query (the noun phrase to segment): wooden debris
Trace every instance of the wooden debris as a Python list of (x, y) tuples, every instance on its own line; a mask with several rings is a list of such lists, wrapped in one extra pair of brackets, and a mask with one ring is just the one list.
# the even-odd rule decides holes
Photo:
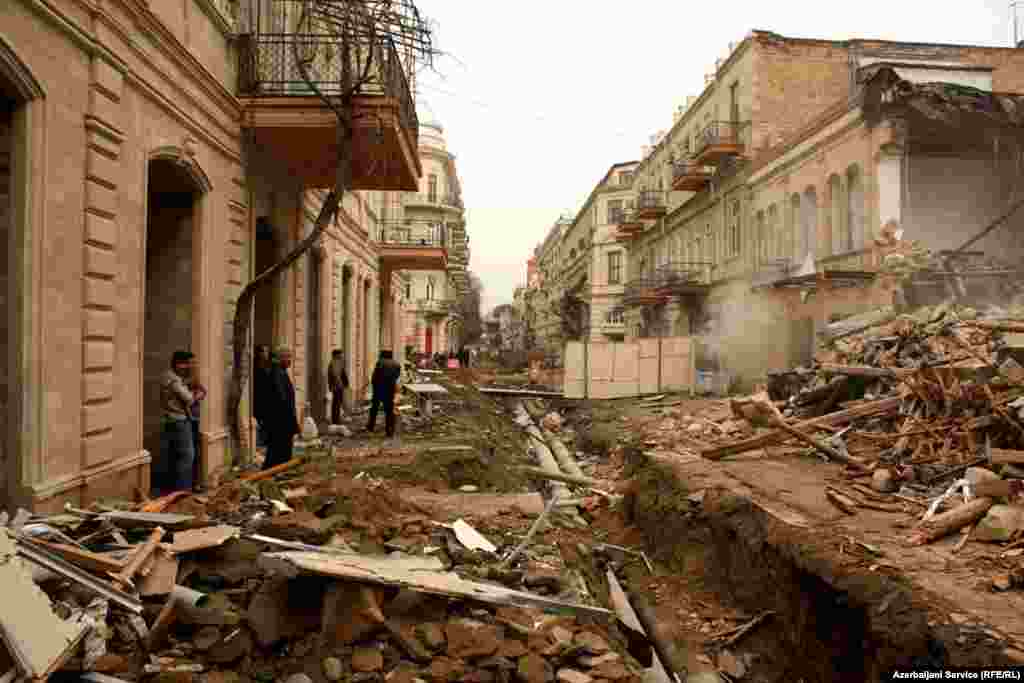
[(591, 488), (599, 487), (603, 483), (598, 480), (587, 477), (553, 473), (541, 468), (526, 466), (517, 466), (515, 469), (523, 473), (534, 477)]
[(911, 545), (924, 545), (942, 538), (982, 519), (994, 503), (994, 499), (987, 497), (979, 497), (968, 503), (964, 503), (950, 511), (937, 515), (927, 522), (921, 524), (910, 536), (907, 542)]
[(849, 499), (831, 488), (826, 488), (825, 493), (827, 500), (842, 512), (847, 515), (856, 515), (856, 502)]

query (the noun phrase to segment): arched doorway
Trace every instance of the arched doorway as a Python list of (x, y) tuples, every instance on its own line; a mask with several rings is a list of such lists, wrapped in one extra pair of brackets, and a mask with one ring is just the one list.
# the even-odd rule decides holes
[[(370, 338), (371, 340), (371, 282), (367, 277), (362, 284), (362, 302), (361, 311), (362, 329), (361, 352), (364, 362), (363, 366), (364, 377), (361, 383), (368, 383), (370, 378), (375, 361), (370, 355), (371, 351)], [(362, 394), (357, 399), (362, 400)]]
[[(195, 360), (197, 367), (204, 361), (198, 357), (194, 332), (194, 292), (200, 266), (195, 256), (199, 251), (199, 201), (204, 188), (197, 181), (186, 164), (171, 158), (156, 157), (149, 162), (147, 177), (147, 216), (145, 250), (144, 319), (143, 342), (143, 446), (156, 460), (160, 454), (161, 416), (160, 379), (170, 368), (171, 355), (176, 351), (190, 351), (197, 354)], [(203, 471), (198, 465), (203, 455), (197, 451), (196, 474)]]
[(313, 247), (307, 254), (306, 281), (305, 285), (306, 295), (306, 382), (309, 413), (319, 425), (326, 422), (326, 371), (324, 357), (326, 351), (322, 348), (321, 335), (321, 267), (324, 253), (321, 248)]

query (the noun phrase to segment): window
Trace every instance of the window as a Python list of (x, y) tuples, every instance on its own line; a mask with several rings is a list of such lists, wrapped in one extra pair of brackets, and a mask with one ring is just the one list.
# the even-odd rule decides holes
[(585, 240), (582, 236), (578, 241), (578, 247), (581, 253), (584, 250), (585, 246)]
[(633, 173), (628, 171), (624, 171), (619, 173), (619, 184), (623, 186), (628, 186), (632, 184), (633, 180)]
[(406, 301), (411, 300), (412, 298), (412, 290), (411, 283), (406, 283), (404, 286), (404, 297)]
[(608, 311), (606, 315), (606, 322), (609, 324), (624, 324), (624, 310), (617, 308), (613, 308)]
[(620, 284), (622, 280), (622, 251), (617, 251), (608, 253), (608, 284)]
[(607, 224), (614, 224), (618, 222), (622, 209), (622, 200), (609, 200), (607, 206)]
[(430, 203), (434, 203), (437, 201), (438, 185), (438, 179), (436, 175), (432, 174), (428, 176), (428, 199)]
[(769, 247), (770, 237), (768, 233), (764, 210), (761, 210), (756, 213), (756, 232), (757, 246), (755, 252), (758, 256), (754, 266), (758, 266), (770, 258)]
[(799, 193), (791, 194), (789, 210), (786, 220), (785, 237), (785, 241), (782, 253), (789, 258), (796, 258), (796, 236), (800, 218), (801, 210), (801, 198)]
[(769, 206), (767, 218), (768, 228), (767, 226), (768, 233), (767, 256), (770, 258), (777, 258), (783, 253), (781, 245), (782, 237), (780, 227), (778, 221), (778, 212), (776, 204), (773, 203)]
[(433, 278), (430, 278), (426, 285), (426, 299), (430, 300), (434, 300), (434, 288), (435, 290)]
[(808, 187), (805, 191), (801, 205), (800, 220), (800, 250), (797, 254), (797, 259), (804, 260), (809, 253), (813, 257), (817, 257), (817, 195), (814, 187)]
[(841, 254), (852, 250), (852, 242), (849, 238), (849, 233), (844, 208), (842, 181), (838, 174), (832, 174), (828, 180), (829, 202), (829, 211), (828, 215), (831, 222), (831, 253), (835, 255)]
[(847, 200), (847, 218), (846, 222), (849, 242), (851, 250), (864, 249), (866, 241), (866, 233), (864, 225), (864, 199), (862, 179), (859, 167), (853, 164), (846, 172), (847, 188), (846, 196)]
[(740, 202), (737, 200), (732, 202), (730, 209), (730, 216), (728, 242), (729, 252), (730, 256), (738, 256), (741, 252), (741, 216), (740, 218), (741, 207)]

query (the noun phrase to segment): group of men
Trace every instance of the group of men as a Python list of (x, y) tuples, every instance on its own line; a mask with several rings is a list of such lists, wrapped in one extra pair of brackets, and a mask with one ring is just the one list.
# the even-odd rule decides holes
[[(206, 398), (206, 389), (193, 378), (194, 355), (186, 350), (173, 353), (170, 369), (161, 376), (160, 389), (162, 416), (160, 453), (153, 463), (153, 488), (156, 495), (163, 495), (174, 491), (193, 490), (199, 480), (198, 467), (199, 440), (198, 417), (199, 402)], [(267, 469), (291, 461), (295, 436), (300, 432), (294, 386), (288, 371), (292, 361), (291, 351), (283, 348), (272, 353), (268, 345), (257, 345), (253, 375), (253, 413), (267, 450), (263, 468)], [(371, 379), (372, 395), (367, 431), (373, 433), (378, 412), (383, 408), (386, 434), (389, 438), (394, 436), (396, 424), (394, 400), (401, 371), (390, 350), (382, 350)], [(342, 350), (334, 350), (328, 367), (327, 378), (331, 395), (331, 424), (340, 424), (345, 391), (350, 387)]]

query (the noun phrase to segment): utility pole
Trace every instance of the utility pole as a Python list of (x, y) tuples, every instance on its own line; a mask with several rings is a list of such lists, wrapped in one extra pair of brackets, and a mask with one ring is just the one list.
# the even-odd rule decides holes
[(1013, 12), (1013, 47), (1015, 48), (1019, 45), (1018, 32), (1018, 27), (1017, 6), (1020, 2), (1017, 0), (1015, 0), (1009, 4)]

